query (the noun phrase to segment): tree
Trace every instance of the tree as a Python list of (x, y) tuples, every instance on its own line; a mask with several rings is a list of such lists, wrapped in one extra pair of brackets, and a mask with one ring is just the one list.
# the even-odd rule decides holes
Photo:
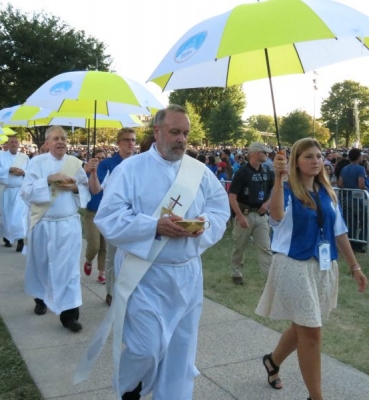
[(295, 110), (286, 116), (282, 118), (280, 131), (281, 139), (283, 143), (291, 145), (296, 141), (302, 138), (309, 137), (317, 139), (322, 145), (326, 145), (330, 139), (330, 131), (320, 122), (316, 120), (314, 121), (313, 117), (304, 111), (299, 110)]
[(224, 100), (219, 105), (211, 111), (208, 121), (208, 137), (211, 143), (216, 144), (233, 144), (243, 139), (244, 130), (243, 129), (243, 122), (235, 105), (229, 100)]
[(331, 137), (336, 139), (336, 146), (340, 141), (344, 143), (345, 147), (349, 147), (350, 143), (357, 140), (357, 124), (364, 142), (369, 132), (369, 87), (361, 86), (358, 82), (347, 80), (343, 82), (334, 84), (331, 88), (328, 98), (322, 102), (321, 110), (322, 120), (327, 128), (331, 131)]
[(196, 113), (195, 109), (191, 103), (187, 101), (185, 104), (185, 107), (187, 111), (191, 124), (190, 134), (188, 142), (192, 145), (197, 146), (202, 144), (203, 140), (205, 137), (205, 132), (203, 128), (203, 124), (201, 122), (200, 116)]
[(282, 118), (282, 122), (280, 127), (280, 131), (281, 141), (285, 144), (291, 145), (296, 141), (302, 138), (307, 137), (313, 137), (313, 130), (312, 117), (304, 111), (294, 110), (286, 116)]
[(223, 102), (227, 100), (231, 102), (237, 112), (237, 114), (241, 116), (245, 108), (246, 104), (245, 94), (244, 93), (241, 85), (237, 85), (225, 88), (212, 87), (176, 90), (171, 93), (169, 97), (169, 102), (172, 104), (177, 104), (185, 107), (185, 106), (187, 100), (193, 107), (195, 112), (199, 115), (205, 130), (208, 130), (208, 125), (211, 112), (218, 107)]
[[(66, 24), (57, 17), (41, 13), (30, 15), (13, 8), (10, 4), (4, 9), (0, 9), (0, 109), (23, 103), (38, 87), (51, 78), (61, 73), (71, 71), (97, 69), (107, 71), (112, 63), (110, 56), (105, 54), (106, 45), (93, 37), (89, 36), (83, 31), (77, 31)], [(45, 126), (40, 128), (28, 130), (36, 144), (40, 146), (44, 140)]]
[(263, 132), (275, 132), (275, 125), (274, 118), (269, 115), (265, 115), (259, 114), (257, 115), (253, 115), (248, 118), (246, 122), (248, 127), (255, 129), (258, 131)]

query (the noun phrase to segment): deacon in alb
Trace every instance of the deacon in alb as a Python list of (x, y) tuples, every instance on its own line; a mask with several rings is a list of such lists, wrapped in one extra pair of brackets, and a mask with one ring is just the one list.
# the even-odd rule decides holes
[(67, 148), (67, 137), (65, 131), (60, 126), (53, 126), (46, 131), (46, 142), (50, 152), (33, 158), (30, 163), (20, 194), (30, 207), (31, 215), (28, 239), (27, 257), (25, 277), (25, 292), (35, 298), (36, 305), (34, 310), (37, 315), (42, 315), (46, 313), (47, 307), (61, 318), (62, 325), (74, 332), (82, 330), (82, 325), (78, 322), (79, 316), (79, 308), (82, 303), (80, 280), (80, 259), (82, 240), (81, 224), (78, 208), (85, 208), (90, 198), (87, 176), (82, 167), (82, 162), (75, 157), (66, 154)]
[[(203, 283), (201, 253), (221, 239), (229, 217), (229, 205), (226, 193), (214, 174), (201, 163), (185, 155), (190, 126), (189, 119), (183, 107), (172, 105), (157, 113), (154, 126), (155, 142), (147, 152), (131, 157), (113, 171), (95, 219), (96, 224), (106, 239), (117, 248), (116, 262), (121, 268), (119, 275), (126, 274), (126, 278), (117, 281), (113, 298), (113, 307), (119, 312), (121, 306), (115, 296), (126, 289), (119, 286), (121, 282), (128, 282), (133, 272), (127, 260), (133, 255), (143, 262), (149, 259), (154, 247), (162, 241), (169, 239), (129, 297), (124, 321), (123, 340), (126, 346), (120, 356), (119, 377), (116, 381), (118, 394), (124, 399), (136, 400), (152, 391), (154, 400), (166, 400), (171, 399), (192, 400), (194, 378), (198, 373), (195, 363), (198, 329), (203, 300)], [(191, 180), (198, 182), (191, 200), (187, 201), (189, 209), (182, 216), (187, 219), (202, 218), (210, 223), (208, 228), (189, 233), (175, 223), (179, 218), (186, 194), (190, 190)], [(186, 163), (188, 169), (180, 188), (166, 205), (166, 214), (158, 217), (152, 216), (167, 195), (181, 168)]]
[(0, 216), (2, 225), (4, 242), (6, 247), (11, 247), (14, 241), (18, 240), (16, 251), (21, 252), (23, 248), (26, 233), (27, 215), (27, 206), (21, 198), (19, 194), (21, 187), (29, 161), (28, 155), (18, 151), (19, 145), (18, 137), (10, 136), (8, 142), (8, 151), (0, 151)]

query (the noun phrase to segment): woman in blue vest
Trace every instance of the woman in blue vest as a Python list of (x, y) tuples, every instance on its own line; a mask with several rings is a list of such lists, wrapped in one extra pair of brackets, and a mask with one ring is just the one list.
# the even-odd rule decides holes
[(272, 250), (274, 254), (266, 285), (256, 310), (256, 314), (273, 319), (291, 321), (290, 327), (285, 331), (273, 352), (264, 356), (263, 362), (268, 374), (268, 382), (275, 390), (283, 387), (279, 374), (279, 370), (282, 363), (293, 351), (297, 350), (300, 369), (311, 400), (322, 400), (321, 375), (321, 324), (328, 319), (331, 311), (337, 306), (338, 284), (338, 270), (337, 259), (339, 250), (347, 264), (352, 275), (356, 281), (361, 292), (366, 288), (367, 280), (360, 267), (351, 248), (347, 235), (347, 230), (340, 211), (335, 193), (324, 170), (321, 146), (315, 139), (305, 138), (298, 141), (293, 145), (287, 174), (287, 162), (285, 156), (277, 154), (274, 161), (275, 181), (270, 203), (270, 221), (273, 231)]

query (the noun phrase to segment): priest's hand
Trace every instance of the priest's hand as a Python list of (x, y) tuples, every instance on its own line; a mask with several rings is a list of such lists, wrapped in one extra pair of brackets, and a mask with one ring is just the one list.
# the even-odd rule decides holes
[(62, 173), (55, 173), (57, 174), (52, 174), (48, 176), (47, 181), (49, 185), (52, 184), (54, 184), (58, 186), (62, 185), (71, 184), (75, 184), (76, 182), (75, 180), (66, 175)]
[(157, 227), (157, 234), (164, 236), (173, 237), (173, 238), (180, 237), (194, 237), (194, 235), (189, 232), (185, 231), (185, 229), (179, 226), (174, 223), (176, 221), (182, 220), (182, 218), (178, 216), (174, 215), (169, 215), (171, 216), (166, 216), (162, 217), (158, 220)]
[(9, 173), (16, 176), (24, 176), (25, 174), (24, 170), (20, 169), (21, 168), (12, 167), (9, 169)]

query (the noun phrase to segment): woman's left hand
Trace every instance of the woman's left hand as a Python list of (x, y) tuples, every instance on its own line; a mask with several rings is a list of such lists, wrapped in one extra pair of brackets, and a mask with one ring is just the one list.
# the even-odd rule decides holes
[(367, 279), (365, 275), (360, 271), (362, 270), (356, 270), (358, 271), (354, 271), (353, 276), (355, 280), (356, 280), (358, 284), (358, 288), (359, 292), (364, 292), (367, 286)]

